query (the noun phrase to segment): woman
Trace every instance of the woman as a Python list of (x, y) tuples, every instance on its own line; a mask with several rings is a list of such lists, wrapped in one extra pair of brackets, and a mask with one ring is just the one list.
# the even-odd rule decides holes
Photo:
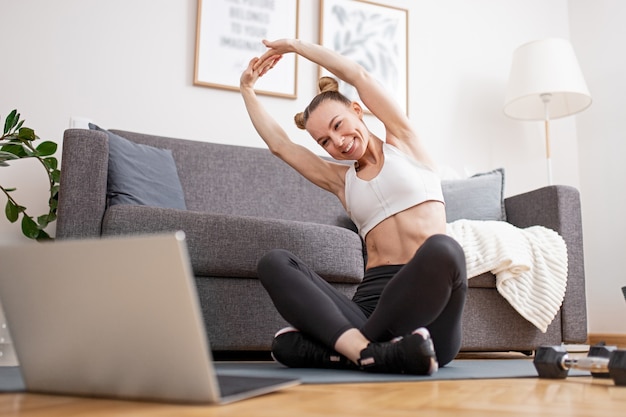
[[(276, 360), (287, 366), (357, 369), (373, 372), (430, 374), (453, 359), (461, 347), (461, 319), (467, 286), (464, 253), (458, 243), (446, 235), (446, 218), (440, 181), (435, 172), (435, 165), (408, 119), (379, 83), (358, 64), (322, 46), (294, 39), (263, 42), (268, 49), (261, 57), (252, 59), (240, 78), (240, 90), (253, 125), (272, 152), (313, 183), (337, 196), (358, 228), (367, 250), (366, 273), (352, 300), (346, 298), (289, 252), (279, 249), (271, 251), (258, 262), (258, 275), (281, 315), (293, 326), (278, 332), (273, 342), (272, 353)], [(330, 156), (339, 161), (356, 161), (353, 165), (325, 160), (290, 140), (286, 133), (259, 103), (253, 85), (287, 53), (295, 53), (325, 68), (337, 77), (355, 87), (363, 103), (385, 126), (385, 138), (380, 138), (369, 131), (363, 120), (364, 109), (338, 92), (336, 80), (326, 77), (320, 80), (321, 93), (295, 118), (298, 127), (305, 129)]]

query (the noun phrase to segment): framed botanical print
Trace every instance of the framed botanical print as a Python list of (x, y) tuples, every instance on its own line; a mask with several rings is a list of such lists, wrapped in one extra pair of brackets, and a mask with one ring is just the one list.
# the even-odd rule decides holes
[[(360, 64), (378, 80), (393, 96), (404, 111), (408, 114), (408, 10), (363, 0), (320, 0), (320, 44), (354, 60)], [(340, 84), (340, 91), (352, 100), (359, 100), (355, 88), (338, 80)], [(320, 76), (331, 74), (320, 67)]]

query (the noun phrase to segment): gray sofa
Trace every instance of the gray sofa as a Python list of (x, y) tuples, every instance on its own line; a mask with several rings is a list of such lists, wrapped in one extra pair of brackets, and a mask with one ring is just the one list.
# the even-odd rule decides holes
[[(56, 238), (63, 239), (153, 233), (177, 230), (185, 231), (207, 331), (214, 352), (265, 352), (269, 350), (273, 334), (286, 324), (278, 314), (255, 276), (256, 261), (270, 248), (284, 248), (293, 251), (336, 287), (350, 297), (363, 276), (364, 258), (362, 242), (336, 197), (314, 186), (265, 149), (168, 138), (131, 132), (70, 129), (64, 135)], [(462, 351), (532, 351), (540, 344), (585, 343), (587, 336), (587, 328), (580, 202), (577, 190), (567, 186), (550, 186), (504, 199), (502, 189), (481, 182), (502, 183), (504, 179), (487, 175), (469, 179), (443, 182), (449, 221), (461, 218), (489, 219), (489, 210), (496, 209), (495, 219), (509, 222), (519, 227), (542, 225), (557, 231), (567, 243), (569, 265), (567, 289), (562, 307), (546, 333), (541, 332), (518, 314), (496, 290), (494, 276), (488, 273), (471, 278), (463, 324)], [(170, 151), (184, 196), (183, 209), (132, 204), (112, 205), (107, 193), (107, 182), (112, 183), (108, 144), (116, 134), (136, 143)], [(485, 213), (476, 213), (476, 204), (497, 199)]]

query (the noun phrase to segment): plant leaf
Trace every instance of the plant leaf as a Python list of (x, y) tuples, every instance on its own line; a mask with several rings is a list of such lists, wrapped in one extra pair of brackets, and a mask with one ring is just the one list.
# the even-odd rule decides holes
[(55, 142), (49, 141), (45, 141), (38, 145), (36, 149), (39, 156), (48, 156), (52, 155), (56, 152), (57, 148), (57, 144)]
[(44, 229), (48, 224), (50, 222), (49, 217), (49, 215), (45, 214), (47, 215), (42, 215), (37, 218), (37, 222), (39, 226), (40, 229)]
[(44, 164), (45, 164), (49, 171), (53, 171), (53, 170), (57, 169), (58, 165), (58, 161), (56, 158), (52, 157), (48, 157), (48, 158), (43, 159)]
[(0, 161), (3, 161), (15, 159), (19, 159), (19, 157), (13, 153), (12, 152), (8, 152), (1, 150), (0, 151)]
[(14, 109), (7, 117), (5, 121), (4, 130), (4, 134), (6, 134), (16, 125), (18, 120), (19, 120), (20, 115), (18, 114), (16, 109)]
[(56, 183), (59, 183), (60, 181), (60, 177), (61, 173), (59, 169), (54, 169), (56, 170), (52, 171), (51, 176), (52, 180)]
[(43, 230), (39, 230), (38, 236), (36, 238), (37, 241), (47, 240), (51, 240), (51, 238), (48, 234), (48, 233)]
[(36, 239), (39, 235), (40, 230), (36, 222), (30, 217), (24, 214), (22, 217), (21, 227), (22, 229), (22, 233), (27, 237), (31, 239)]
[(18, 138), (31, 141), (36, 140), (37, 138), (33, 129), (26, 127), (21, 127), (18, 132)]
[(14, 155), (18, 158), (21, 158), (27, 156), (27, 154), (21, 144), (14, 144), (10, 143), (5, 145), (0, 148), (0, 151), (10, 153)]
[[(52, 238), (43, 229), (56, 219), (56, 212), (58, 205), (58, 196), (60, 173), (58, 160), (51, 156), (56, 152), (58, 147), (56, 143), (51, 141), (44, 141), (36, 147), (30, 143), (39, 139), (32, 128), (23, 127), (24, 121), (20, 119), (20, 114), (14, 109), (4, 121), (4, 134), (0, 137), (2, 141), (0, 148), (0, 166), (10, 166), (6, 161), (22, 158), (36, 157), (42, 163), (48, 174), (50, 189), (50, 197), (48, 201), (49, 212), (35, 219), (26, 213), (26, 208), (18, 204), (12, 197), (8, 198), (5, 209), (5, 215), (12, 224), (18, 220), (22, 214), (21, 225), (22, 233), (30, 239), (47, 240)], [(0, 186), (1, 191), (7, 194), (16, 188), (8, 189)]]
[(7, 200), (7, 203), (5, 207), (5, 213), (8, 220), (12, 223), (13, 223), (18, 220), (19, 212), (18, 206), (14, 204), (11, 200)]

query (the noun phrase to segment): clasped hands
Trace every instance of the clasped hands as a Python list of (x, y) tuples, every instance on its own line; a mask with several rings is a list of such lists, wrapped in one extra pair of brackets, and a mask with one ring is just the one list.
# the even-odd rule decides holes
[(280, 40), (272, 42), (266, 40), (262, 40), (264, 45), (269, 48), (262, 56), (252, 58), (247, 67), (242, 74), (240, 81), (241, 86), (253, 87), (257, 80), (264, 75), (276, 65), (282, 58), (284, 53), (290, 52), (288, 40)]

